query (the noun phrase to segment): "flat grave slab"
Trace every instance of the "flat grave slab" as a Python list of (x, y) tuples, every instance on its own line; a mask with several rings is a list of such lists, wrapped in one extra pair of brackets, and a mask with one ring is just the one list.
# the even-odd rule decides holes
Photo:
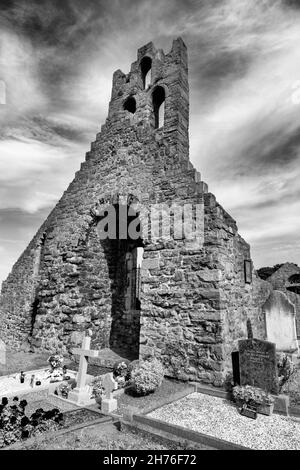
[[(36, 391), (45, 390), (54, 390), (58, 386), (60, 382), (55, 382), (51, 383), (50, 375), (50, 371), (49, 367), (44, 369), (39, 369), (26, 372), (25, 375), (24, 383), (20, 383), (20, 373), (16, 373), (5, 376), (0, 376), (0, 398), (4, 396), (11, 397), (9, 396), (24, 394)], [(35, 385), (31, 386), (31, 378), (34, 374), (35, 378), (35, 381), (40, 379), (41, 385)], [(68, 370), (68, 376), (70, 376), (70, 379), (76, 379), (77, 375), (77, 372)]]

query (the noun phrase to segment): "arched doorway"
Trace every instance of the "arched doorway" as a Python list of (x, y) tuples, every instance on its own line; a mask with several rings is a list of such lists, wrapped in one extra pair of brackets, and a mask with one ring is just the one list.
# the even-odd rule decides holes
[[(122, 356), (132, 360), (138, 358), (139, 354), (140, 328), (141, 300), (140, 302), (141, 280), (141, 266), (143, 255), (143, 244), (141, 226), (139, 214), (133, 212), (129, 205), (125, 204), (113, 204), (104, 212), (97, 229), (107, 261), (109, 276), (111, 283), (111, 325), (109, 341), (109, 346), (113, 351)], [(104, 230), (109, 234), (105, 238)], [(115, 217), (115, 222), (112, 221), (113, 217)], [(109, 219), (107, 213), (111, 214)]]

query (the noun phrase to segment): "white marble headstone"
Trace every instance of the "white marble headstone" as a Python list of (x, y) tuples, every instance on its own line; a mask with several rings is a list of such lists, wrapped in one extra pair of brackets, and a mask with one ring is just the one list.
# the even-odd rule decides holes
[(117, 389), (117, 384), (113, 377), (113, 375), (112, 373), (108, 373), (103, 376), (102, 377), (102, 383), (104, 390), (105, 398), (109, 399), (113, 397), (112, 392)]
[(298, 345), (296, 329), (295, 308), (288, 298), (283, 292), (274, 290), (276, 291), (271, 292), (270, 296), (263, 307), (265, 316), (265, 321), (267, 340), (276, 344), (276, 349), (283, 352), (298, 353)]
[(102, 377), (102, 383), (104, 390), (104, 395), (102, 399), (101, 406), (101, 410), (105, 413), (111, 413), (117, 409), (117, 401), (113, 396), (113, 391), (117, 389), (118, 386), (116, 381), (114, 380), (113, 375), (112, 373), (108, 373), (103, 376)]

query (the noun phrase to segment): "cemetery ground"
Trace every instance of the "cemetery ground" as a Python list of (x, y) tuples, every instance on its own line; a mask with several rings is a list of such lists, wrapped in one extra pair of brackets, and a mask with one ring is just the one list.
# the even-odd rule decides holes
[[(195, 388), (192, 384), (165, 378), (159, 388), (149, 395), (137, 396), (128, 389), (118, 396), (118, 408), (109, 416), (102, 414), (98, 403), (82, 408), (49, 394), (47, 390), (36, 391), (19, 396), (19, 400), (26, 399), (28, 403), (27, 412), (29, 415), (39, 408), (49, 410), (56, 406), (65, 414), (66, 420), (64, 427), (58, 431), (46, 433), (8, 446), (4, 449), (31, 450), (58, 450), (62, 449), (75, 450), (93, 449), (98, 450), (186, 450), (219, 449), (231, 444), (232, 448), (269, 449), (300, 449), (300, 417), (292, 416), (282, 416), (275, 413), (271, 416), (258, 415), (256, 421), (240, 415), (236, 405), (218, 393), (219, 389), (205, 393), (196, 393)], [(11, 354), (8, 352), (6, 366), (1, 365), (0, 376), (18, 372), (22, 370), (27, 371), (47, 367), (48, 354), (18, 353)], [(298, 367), (292, 378), (284, 388), (284, 392), (290, 396), (290, 405), (300, 406), (300, 368)], [(97, 376), (110, 372), (112, 368), (102, 365), (88, 364), (87, 374)], [(128, 420), (129, 413), (142, 416), (149, 423), (153, 422), (153, 429), (134, 420)], [(63, 362), (71, 370), (78, 371), (78, 363), (67, 359)], [(168, 430), (159, 432), (157, 422), (170, 426)], [(200, 434), (205, 439), (195, 440), (193, 433)], [(167, 432), (174, 427), (174, 433)]]
[[(128, 450), (135, 449), (148, 450), (203, 449), (208, 447), (196, 443), (192, 445), (185, 442), (181, 442), (177, 439), (172, 440), (136, 429), (135, 426), (126, 426), (121, 424), (118, 418), (122, 419), (129, 407), (141, 410), (158, 405), (175, 392), (181, 392), (187, 388), (186, 384), (176, 381), (165, 379), (160, 387), (153, 394), (143, 397), (136, 397), (125, 393), (120, 395), (114, 419), (105, 419), (98, 404), (82, 408), (64, 401), (53, 395), (49, 395), (47, 390), (36, 391), (22, 395), (18, 393), (19, 402), (25, 398), (28, 404), (25, 412), (28, 416), (37, 409), (41, 408), (46, 411), (56, 407), (65, 414), (66, 422), (62, 430), (58, 432), (47, 433), (4, 447), (8, 450), (13, 449), (19, 450), (72, 449), (81, 450), (85, 449)], [(35, 369), (49, 367), (47, 354), (19, 353), (8, 353), (6, 366), (0, 365), (0, 376), (15, 374), (22, 370), (26, 373)], [(87, 374), (98, 376), (112, 371), (110, 367), (88, 364)], [(78, 363), (66, 359), (63, 363), (70, 369), (78, 371)]]

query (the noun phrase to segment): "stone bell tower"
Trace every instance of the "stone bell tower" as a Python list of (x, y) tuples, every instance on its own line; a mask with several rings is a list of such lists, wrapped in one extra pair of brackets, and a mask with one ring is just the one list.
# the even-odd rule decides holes
[[(171, 52), (166, 56), (162, 50), (156, 50), (151, 42), (138, 50), (137, 61), (132, 64), (128, 75), (119, 70), (114, 73), (113, 78), (112, 94), (109, 109), (108, 119), (105, 128), (109, 127), (120, 126), (124, 120), (129, 118), (132, 125), (142, 128), (144, 132), (164, 127), (165, 141), (179, 157), (181, 161), (188, 161), (188, 152), (189, 98), (187, 52), (186, 47), (181, 39), (177, 39), (173, 44)], [(159, 113), (162, 106), (164, 113)], [(130, 112), (124, 114), (124, 110)]]
[[(244, 280), (244, 262), (250, 259), (250, 248), (238, 234), (235, 222), (217, 202), (189, 160), (189, 103), (187, 49), (181, 38), (174, 41), (170, 53), (165, 53), (150, 43), (140, 48), (128, 74), (118, 70), (114, 73), (108, 116), (73, 180), (56, 206), (14, 266), (8, 278), (3, 284), (0, 302), (0, 336), (5, 338), (10, 348), (68, 352), (75, 345), (80, 343), (84, 330), (92, 330), (92, 348), (109, 348), (129, 358), (154, 354), (163, 361), (168, 375), (182, 379), (201, 380), (218, 385), (222, 382), (231, 353), (242, 333), (237, 325), (246, 325), (245, 318), (251, 318), (257, 338), (264, 331), (256, 302), (256, 287)], [(116, 228), (105, 238), (103, 221), (112, 212), (116, 218)], [(186, 207), (197, 234), (192, 244), (186, 228), (180, 230), (187, 218)], [(125, 234), (120, 224), (124, 210), (127, 218)], [(132, 222), (138, 230), (138, 236), (131, 235), (129, 228)]]

